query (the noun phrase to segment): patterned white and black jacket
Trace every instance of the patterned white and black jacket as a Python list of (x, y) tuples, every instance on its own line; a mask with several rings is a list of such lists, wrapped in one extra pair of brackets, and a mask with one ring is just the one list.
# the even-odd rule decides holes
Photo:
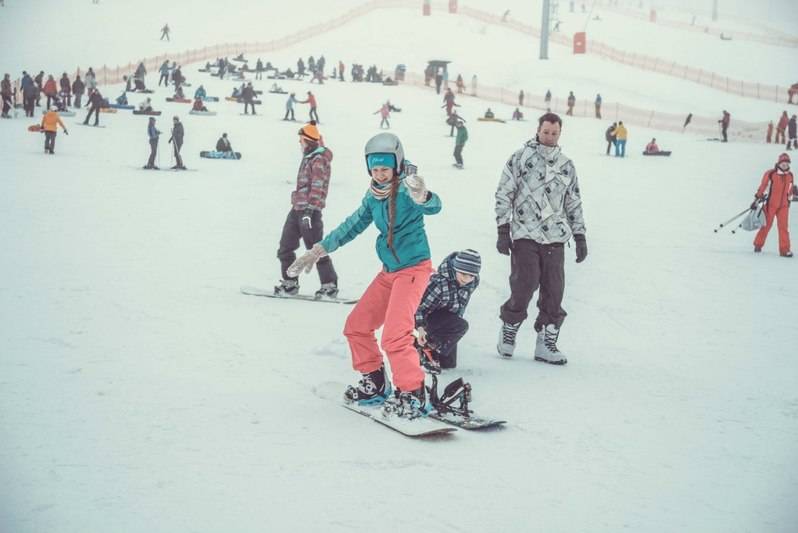
[(562, 153), (560, 147), (546, 147), (535, 139), (529, 141), (512, 155), (505, 166), (495, 195), (496, 199), (495, 209), (497, 225), (511, 223), (511, 239), (530, 239), (540, 244), (565, 243), (575, 234), (582, 234), (586, 232), (577, 175), (572, 161)]
[(479, 276), (470, 283), (463, 286), (459, 286), (455, 277), (453, 261), (458, 252), (452, 252), (440, 265), (437, 272), (432, 275), (415, 315), (416, 327), (425, 327), (428, 315), (436, 310), (443, 309), (462, 318), (472, 294), (479, 284)]

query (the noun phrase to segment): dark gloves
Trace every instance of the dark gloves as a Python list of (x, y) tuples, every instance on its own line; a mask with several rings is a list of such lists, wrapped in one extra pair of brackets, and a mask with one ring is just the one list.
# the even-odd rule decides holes
[(583, 262), (586, 258), (588, 254), (588, 251), (586, 242), (586, 238), (584, 234), (575, 234), (574, 238), (576, 245), (576, 262), (579, 263)]
[(506, 223), (501, 225), (497, 227), (498, 232), (497, 247), (498, 252), (503, 255), (510, 255), (510, 251), (512, 247), (512, 240), (510, 236), (510, 223)]
[(305, 210), (301, 219), (302, 227), (305, 231), (310, 231), (312, 228), (312, 219), (313, 209), (305, 209)]
[(762, 199), (760, 196), (756, 195), (755, 194), (755, 199), (753, 203), (751, 204), (750, 209), (753, 210), (757, 209), (758, 205)]

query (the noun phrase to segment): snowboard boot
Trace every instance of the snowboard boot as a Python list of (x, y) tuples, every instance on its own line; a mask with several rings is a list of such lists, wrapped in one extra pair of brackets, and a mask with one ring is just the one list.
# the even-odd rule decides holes
[(556, 344), (560, 330), (554, 324), (549, 324), (539, 330), (536, 344), (535, 355), (535, 360), (557, 365), (563, 365), (567, 363), (565, 355), (557, 348)]
[(412, 420), (421, 417), (426, 417), (432, 410), (432, 405), (426, 401), (426, 391), (423, 381), (421, 386), (413, 391), (405, 392), (397, 391), (398, 393), (394, 398), (384, 404), (383, 411), (383, 416), (391, 416), (393, 415)]
[(362, 406), (371, 406), (383, 404), (392, 391), (391, 384), (386, 379), (384, 367), (381, 367), (377, 370), (363, 375), (359, 381), (357, 387), (349, 386), (344, 393), (344, 398), (347, 403), (352, 403), (356, 402)]
[(335, 299), (338, 293), (337, 282), (329, 282), (327, 283), (322, 283), (320, 289), (315, 292), (315, 299)]
[(274, 290), (274, 294), (280, 296), (294, 296), (298, 294), (299, 290), (299, 286), (298, 279), (287, 279), (281, 280), (279, 285), (275, 286)]
[(783, 257), (787, 258), (791, 258), (793, 257), (793, 253), (790, 251), (786, 251), (788, 252), (781, 253), (780, 256)]
[(514, 324), (503, 322), (499, 334), (497, 350), (500, 356), (507, 358), (511, 358), (514, 352), (516, 336), (521, 324), (521, 322)]
[(754, 252), (757, 253), (761, 253), (762, 251), (762, 247), (754, 245)]

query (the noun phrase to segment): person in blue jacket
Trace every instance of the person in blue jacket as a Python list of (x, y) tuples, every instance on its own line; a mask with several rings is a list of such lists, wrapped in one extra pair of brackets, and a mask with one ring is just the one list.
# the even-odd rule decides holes
[(357, 387), (349, 386), (344, 395), (346, 401), (366, 405), (379, 405), (390, 396), (392, 389), (386, 378), (382, 354), (374, 333), (382, 326), (381, 347), (387, 356), (398, 393), (391, 401), (396, 403), (398, 414), (412, 418), (426, 415), (430, 410), (424, 389), (424, 375), (414, 343), (415, 314), (432, 273), (431, 254), (424, 226), (424, 216), (437, 214), (441, 209), (440, 197), (427, 190), (423, 178), (416, 175), (416, 167), (404, 158), (404, 149), (398, 137), (390, 133), (381, 133), (371, 138), (365, 146), (365, 162), (372, 182), (358, 209), (334, 230), (291, 265), (288, 270), (290, 275), (297, 275), (303, 270), (307, 273), (319, 259), (353, 240), (374, 222), (379, 232), (375, 248), (383, 267), (348, 316), (344, 330), (351, 350), (353, 367), (363, 375)]

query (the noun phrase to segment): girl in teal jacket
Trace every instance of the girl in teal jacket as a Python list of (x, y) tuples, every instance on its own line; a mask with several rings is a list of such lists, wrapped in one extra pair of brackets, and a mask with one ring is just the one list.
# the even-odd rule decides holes
[[(426, 189), (423, 178), (415, 174), (415, 167), (405, 160), (403, 148), (397, 136), (382, 132), (366, 143), (365, 156), (371, 184), (358, 209), (324, 239), (292, 264), (288, 269), (291, 276), (309, 271), (318, 259), (353, 240), (373, 222), (379, 231), (375, 248), (383, 266), (347, 318), (344, 330), (352, 353), (353, 368), (363, 375), (357, 387), (350, 386), (345, 393), (345, 400), (363, 405), (373, 405), (383, 403), (393, 391), (386, 378), (380, 347), (386, 354), (391, 366), (393, 382), (399, 392), (397, 400), (403, 408), (398, 411), (412, 417), (425, 414), (429, 411), (425, 398), (424, 375), (413, 341), (414, 315), (432, 272), (429, 246), (424, 226), (424, 216), (436, 214), (442, 209), (439, 197)], [(374, 332), (383, 326), (381, 342), (379, 347)]]

